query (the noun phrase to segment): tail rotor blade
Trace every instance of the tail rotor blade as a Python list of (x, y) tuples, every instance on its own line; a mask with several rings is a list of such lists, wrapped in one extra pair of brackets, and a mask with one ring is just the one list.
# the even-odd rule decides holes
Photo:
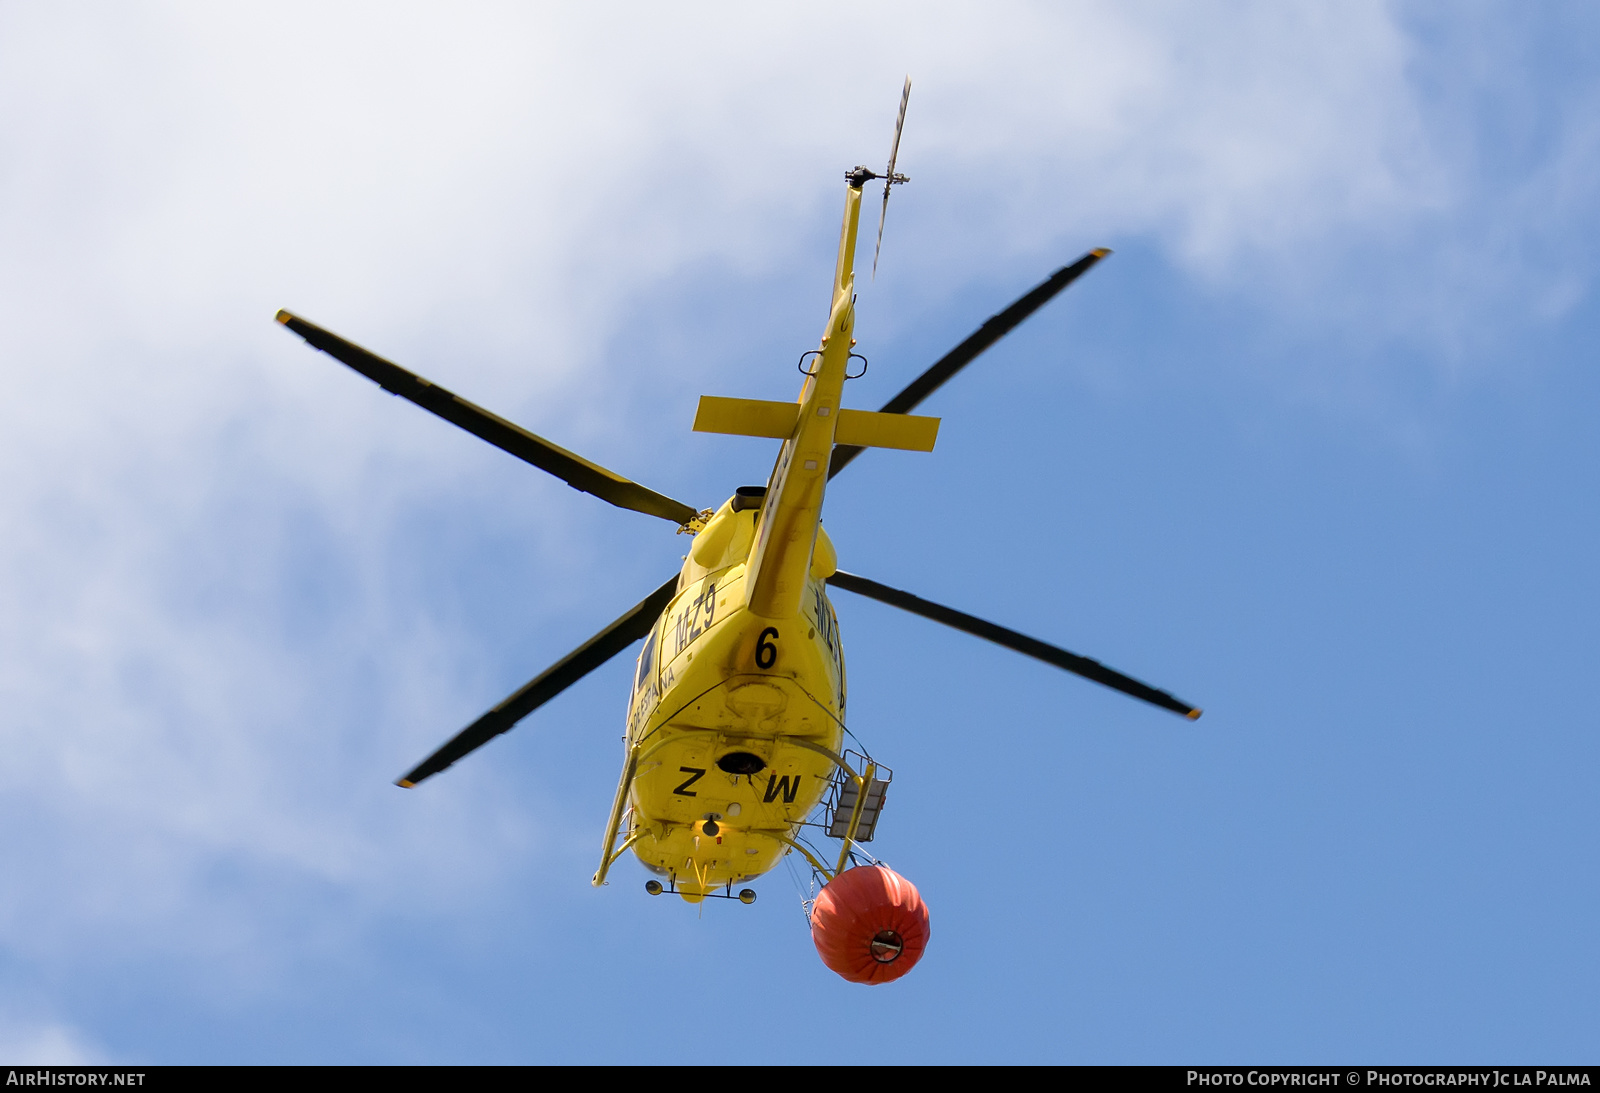
[[(1006, 308), (987, 319), (974, 333), (937, 361), (882, 407), (880, 412), (908, 413), (957, 373), (1109, 254), (1109, 249), (1097, 248), (1058, 270)], [(865, 449), (859, 446), (839, 445), (833, 450), (828, 475), (830, 479), (836, 475)]]
[(1195, 720), (1201, 716), (1202, 711), (1164, 692), (1107, 667), (1098, 662), (1000, 626), (854, 574), (838, 571), (826, 580), (829, 584), (936, 621), (1053, 665), (1128, 695)]
[(276, 320), (317, 348), (391, 392), (414, 403), (499, 448), (559, 478), (577, 490), (594, 495), (616, 506), (663, 518), (682, 526), (699, 516), (695, 508), (654, 491), (587, 460), (371, 352), (285, 310), (278, 311)]
[(495, 737), (511, 729), (520, 721), (649, 632), (653, 624), (676, 593), (678, 577), (675, 575), (653, 593), (578, 648), (525, 685), (463, 730), (396, 782), (406, 789), (441, 771)]
[(905, 178), (896, 176), (895, 168), (911, 87), (911, 79), (908, 74), (903, 88), (891, 150), (886, 172), (872, 273), (874, 279), (880, 254), (887, 208), (892, 185), (897, 181), (904, 182)]

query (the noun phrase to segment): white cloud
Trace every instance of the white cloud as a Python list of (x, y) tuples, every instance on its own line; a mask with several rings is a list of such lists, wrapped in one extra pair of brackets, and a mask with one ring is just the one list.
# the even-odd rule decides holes
[(90, 1065), (103, 1061), (104, 1053), (93, 1047), (81, 1030), (59, 1023), (0, 1022), (0, 1058), (14, 1066), (79, 1066)]

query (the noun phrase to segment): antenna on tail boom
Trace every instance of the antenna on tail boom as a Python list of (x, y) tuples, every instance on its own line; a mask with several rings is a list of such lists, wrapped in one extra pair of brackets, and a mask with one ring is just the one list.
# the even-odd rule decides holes
[(908, 74), (905, 81), (899, 108), (890, 155), (884, 177), (885, 183), (877, 239), (874, 255), (873, 274), (874, 279), (879, 258), (888, 203), (892, 184), (909, 182), (908, 175), (896, 174), (895, 167), (911, 86), (911, 79)]

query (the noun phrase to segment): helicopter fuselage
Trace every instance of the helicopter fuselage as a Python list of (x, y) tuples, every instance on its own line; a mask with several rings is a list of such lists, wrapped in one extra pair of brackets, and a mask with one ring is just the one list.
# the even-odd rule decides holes
[[(836, 616), (820, 578), (807, 574), (799, 611), (785, 620), (756, 615), (747, 605), (749, 566), (742, 562), (703, 573), (691, 555), (677, 595), (649, 635), (637, 665), (626, 733), (628, 755), (637, 756), (628, 790), (628, 836), (635, 854), (651, 870), (672, 880), (674, 890), (692, 900), (768, 871), (790, 848), (799, 825), (819, 803), (836, 768), (844, 730), (846, 678)], [(710, 526), (724, 520), (747, 545), (754, 539), (755, 513), (724, 508)]]
[[(1200, 709), (1082, 655), (837, 567), (836, 553), (820, 522), (828, 480), (869, 446), (932, 452), (940, 420), (910, 413), (945, 382), (1108, 254), (1099, 247), (1058, 270), (986, 322), (874, 412), (844, 408), (840, 400), (854, 354), (854, 260), (863, 184), (884, 180), (879, 240), (892, 184), (907, 180), (893, 170), (909, 87), (907, 80), (886, 173), (858, 166), (850, 171), (827, 322), (818, 348), (800, 356), (803, 384), (795, 402), (701, 397), (694, 430), (776, 439), (782, 443), (766, 486), (742, 488), (718, 510), (701, 510), (603, 467), (285, 309), (275, 317), (301, 338), (384, 388), (580, 490), (621, 508), (668, 520), (694, 537), (681, 572), (473, 721), (395, 781), (411, 789), (497, 737), (642, 638), (628, 709), (624, 762), (593, 883), (602, 886), (611, 867), (629, 850), (690, 902), (732, 893), (732, 885), (770, 870), (785, 854), (797, 850), (831, 885), (856, 857), (853, 845), (872, 840), (892, 774), (869, 755), (844, 752), (846, 676), (837, 620), (826, 590), (830, 584), (976, 636), (1194, 720)], [(827, 795), (826, 837), (842, 843), (834, 866), (824, 864), (801, 830)], [(852, 957), (894, 961), (900, 945), (851, 928)], [(651, 879), (646, 890), (659, 895), (667, 886)]]

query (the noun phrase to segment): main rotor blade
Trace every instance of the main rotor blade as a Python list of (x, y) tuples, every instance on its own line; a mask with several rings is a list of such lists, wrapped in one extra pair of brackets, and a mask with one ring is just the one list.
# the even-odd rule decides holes
[(885, 183), (872, 271), (874, 279), (880, 254), (887, 208), (891, 189), (896, 180), (895, 168), (911, 87), (911, 79), (908, 74), (905, 81), (890, 154), (885, 176)]
[(380, 385), (385, 390), (406, 399), (511, 454), (559, 478), (577, 490), (592, 494), (618, 507), (657, 516), (683, 526), (699, 514), (692, 507), (640, 485), (532, 433), (377, 355), (283, 309), (275, 318), (312, 345)]
[(1199, 719), (1202, 711), (1170, 695), (1089, 659), (1011, 630), (854, 574), (838, 571), (827, 579), (827, 583), (945, 624), (1053, 665), (1136, 698), (1186, 716), (1190, 720)]
[(528, 683), (460, 732), (397, 782), (402, 788), (409, 788), (444, 769), (498, 735), (511, 729), (516, 723), (647, 634), (676, 592), (678, 577), (675, 575), (653, 593), (584, 644)]
[[(1007, 307), (989, 318), (970, 336), (949, 352), (882, 407), (880, 412), (908, 413), (953, 376), (1111, 252), (1098, 247), (1071, 264), (1055, 271), (1051, 276)], [(830, 462), (829, 479), (836, 475), (865, 449), (858, 446), (835, 446)]]

